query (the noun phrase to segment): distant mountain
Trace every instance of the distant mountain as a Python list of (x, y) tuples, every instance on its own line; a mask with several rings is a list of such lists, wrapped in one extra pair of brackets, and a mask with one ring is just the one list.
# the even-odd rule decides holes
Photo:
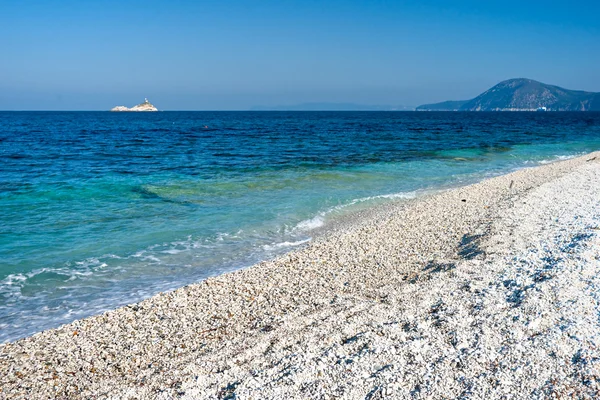
[(414, 111), (414, 107), (381, 105), (365, 105), (350, 103), (318, 103), (306, 103), (291, 105), (286, 105), (270, 107), (262, 106), (253, 107), (252, 111)]
[(461, 101), (448, 101), (440, 103), (422, 105), (416, 108), (417, 111), (534, 111), (544, 107), (549, 111), (600, 111), (600, 93), (570, 90), (528, 79), (507, 79), (471, 100)]

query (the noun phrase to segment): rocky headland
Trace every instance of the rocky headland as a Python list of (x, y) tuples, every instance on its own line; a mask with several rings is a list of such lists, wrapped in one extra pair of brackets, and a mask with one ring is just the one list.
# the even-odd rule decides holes
[(600, 93), (571, 90), (552, 85), (545, 84), (534, 80), (520, 78), (503, 81), (471, 100), (457, 101), (447, 101), (440, 103), (422, 105), (416, 108), (417, 111), (600, 111)]
[(118, 106), (114, 107), (109, 111), (116, 112), (139, 112), (158, 111), (158, 109), (147, 100), (149, 99), (144, 99), (146, 100), (142, 103), (129, 108), (125, 106)]

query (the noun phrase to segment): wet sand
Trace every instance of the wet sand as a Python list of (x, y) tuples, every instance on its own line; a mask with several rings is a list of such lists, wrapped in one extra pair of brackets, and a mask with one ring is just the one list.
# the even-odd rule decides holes
[(579, 158), (523, 170), (468, 186), (404, 202), (392, 203), (358, 214), (353, 224), (343, 224), (303, 248), (244, 270), (227, 274), (26, 338), (0, 347), (0, 398), (181, 398), (196, 399), (333, 398), (356, 399), (404, 398), (595, 398), (600, 394), (600, 151)]

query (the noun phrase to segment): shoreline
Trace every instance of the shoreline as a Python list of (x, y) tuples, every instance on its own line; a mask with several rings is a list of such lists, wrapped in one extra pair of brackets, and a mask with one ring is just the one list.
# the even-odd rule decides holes
[[(354, 198), (315, 212), (294, 225), (292, 230), (294, 237), (266, 243), (258, 244), (252, 251), (263, 252), (262, 256), (255, 257), (251, 260), (241, 259), (237, 262), (231, 262), (197, 276), (193, 279), (175, 279), (158, 281), (154, 287), (142, 296), (127, 296), (127, 292), (123, 291), (120, 297), (100, 297), (96, 301), (88, 302), (89, 306), (80, 308), (74, 303), (67, 310), (68, 314), (74, 313), (75, 315), (57, 319), (49, 319), (32, 318), (28, 321), (26, 315), (21, 317), (22, 324), (18, 326), (6, 324), (6, 331), (10, 331), (10, 336), (0, 328), (0, 344), (13, 342), (43, 331), (53, 329), (80, 319), (86, 318), (142, 301), (159, 293), (172, 291), (187, 285), (198, 283), (208, 278), (235, 271), (249, 268), (262, 261), (269, 261), (289, 252), (303, 248), (307, 243), (322, 236), (332, 229), (336, 230), (343, 226), (350, 227), (358, 219), (367, 218), (381, 207), (391, 204), (401, 204), (417, 200), (423, 197), (477, 183), (489, 178), (503, 175), (524, 168), (529, 168), (533, 165), (541, 165), (580, 156), (585, 153), (579, 153), (566, 156), (551, 156), (536, 161), (530, 160), (509, 168), (497, 169), (455, 177), (434, 186), (401, 191), (393, 191)], [(25, 276), (17, 272), (8, 277), (16, 282)], [(140, 251), (147, 251), (148, 247), (123, 255), (128, 258)], [(33, 271), (33, 275), (45, 271), (44, 267)], [(316, 225), (317, 227), (304, 230), (305, 226)], [(16, 326), (17, 334), (11, 331)], [(27, 311), (20, 309), (21, 315)], [(90, 258), (83, 258), (85, 263)], [(139, 287), (133, 290), (142, 291)], [(108, 257), (113, 256), (109, 252)]]
[[(459, 396), (462, 392), (496, 398), (509, 393), (525, 397), (544, 397), (544, 393), (585, 395), (600, 390), (600, 362), (590, 356), (592, 347), (600, 344), (599, 328), (589, 321), (598, 302), (575, 302), (583, 316), (570, 324), (583, 332), (578, 349), (567, 334), (561, 336), (559, 323), (565, 325), (564, 305), (545, 304), (546, 286), (562, 280), (583, 286), (577, 274), (594, 275), (569, 257), (586, 257), (586, 267), (599, 269), (598, 248), (585, 244), (598, 240), (594, 199), (599, 198), (600, 151), (576, 158), (526, 169), (407, 201), (382, 204), (353, 215), (358, 221), (343, 223), (318, 236), (305, 246), (268, 261), (149, 298), (141, 302), (81, 320), (0, 346), (0, 398), (63, 397), (223, 398), (340, 397), (351, 398)], [(566, 288), (552, 292), (557, 300), (566, 293), (579, 299)], [(590, 229), (579, 228), (578, 221), (587, 221)], [(567, 235), (557, 246), (551, 242), (561, 235)], [(512, 369), (521, 368), (524, 374), (516, 374)], [(592, 384), (583, 385), (582, 375)], [(566, 216), (572, 219), (556, 223)]]

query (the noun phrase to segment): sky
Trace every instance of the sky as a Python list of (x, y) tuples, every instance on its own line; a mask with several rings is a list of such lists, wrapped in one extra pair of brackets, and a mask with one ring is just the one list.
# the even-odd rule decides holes
[(353, 103), (369, 105), (416, 106), (425, 103), (472, 98), (504, 79), (523, 77), (572, 89), (600, 92), (600, 1), (513, 1), (471, 1), (425, 0), (421, 1), (253, 0), (186, 1), (180, 0), (13, 1), (0, 0), (0, 110), (105, 110), (117, 105), (133, 106), (147, 98), (161, 110), (245, 110), (257, 106), (277, 106), (311, 102)]

